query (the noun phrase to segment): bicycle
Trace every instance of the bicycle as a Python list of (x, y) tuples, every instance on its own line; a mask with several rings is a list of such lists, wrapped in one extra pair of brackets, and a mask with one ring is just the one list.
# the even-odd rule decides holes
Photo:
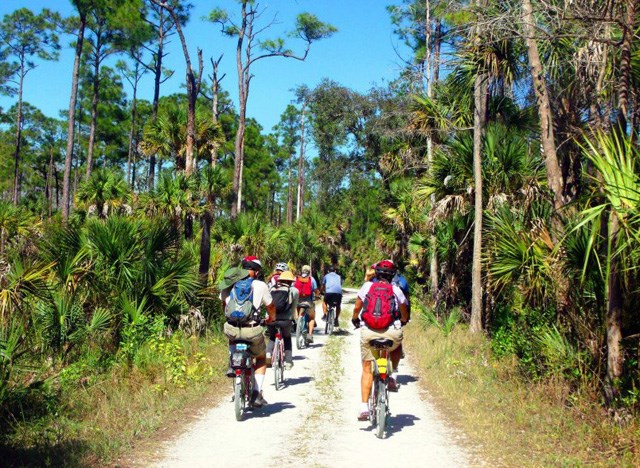
[(285, 361), (284, 342), (282, 336), (282, 331), (279, 325), (276, 329), (273, 352), (272, 351), (271, 363), (274, 373), (274, 384), (277, 391), (284, 387), (284, 367)]
[(389, 408), (389, 392), (388, 388), (389, 376), (393, 371), (391, 362), (389, 358), (389, 349), (393, 345), (393, 341), (388, 339), (374, 339), (368, 342), (378, 356), (372, 363), (373, 383), (368, 403), (369, 409), (369, 417), (373, 427), (376, 429), (376, 436), (379, 438), (384, 438), (384, 433), (386, 429), (387, 419), (390, 413)]
[(296, 321), (296, 345), (297, 349), (302, 349), (308, 346), (307, 335), (308, 337), (308, 314), (307, 310), (312, 306), (309, 302), (302, 302), (298, 305), (301, 310), (298, 317)]
[(254, 387), (253, 380), (253, 359), (249, 351), (249, 347), (251, 342), (243, 340), (235, 340), (235, 350), (231, 355), (230, 360), (230, 364), (235, 373), (235, 377), (233, 382), (234, 394), (234, 406), (235, 416), (237, 421), (242, 421), (247, 409), (247, 401), (250, 402)]
[(333, 332), (335, 324), (336, 304), (331, 304), (327, 303), (327, 312), (325, 326), (325, 334), (330, 336)]

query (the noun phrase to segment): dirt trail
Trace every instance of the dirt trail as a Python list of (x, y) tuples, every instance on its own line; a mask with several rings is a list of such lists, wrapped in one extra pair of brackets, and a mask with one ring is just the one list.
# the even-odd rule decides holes
[[(236, 422), (229, 393), (219, 405), (208, 410), (182, 434), (159, 450), (157, 459), (145, 461), (144, 465), (154, 464), (158, 467), (257, 466), (286, 466), (349, 467), (365, 462), (387, 467), (416, 467), (475, 466), (482, 465), (459, 445), (453, 432), (446, 427), (420, 390), (414, 371), (407, 359), (401, 362), (398, 379), (400, 392), (390, 394), (391, 418), (388, 438), (381, 440), (376, 438), (368, 422), (358, 422), (360, 373), (359, 334), (346, 319), (350, 318), (355, 295), (352, 291), (344, 296), (343, 327), (329, 338), (316, 330), (314, 343), (311, 348), (297, 351), (294, 344), (294, 369), (285, 373), (286, 387), (279, 391), (274, 390), (272, 370), (268, 370), (263, 394), (270, 405), (249, 414), (244, 421)], [(322, 315), (318, 304), (318, 318)]]

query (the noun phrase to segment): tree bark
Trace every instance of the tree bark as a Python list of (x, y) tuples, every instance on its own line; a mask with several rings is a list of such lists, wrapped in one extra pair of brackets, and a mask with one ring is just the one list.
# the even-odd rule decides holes
[(286, 220), (287, 225), (293, 223), (293, 167), (292, 169), (293, 159), (292, 155), (290, 153), (288, 163), (288, 190), (287, 197)]
[[(165, 35), (163, 16), (163, 10), (161, 7), (158, 12), (159, 16), (158, 43), (158, 48), (154, 71), (154, 94), (152, 108), (152, 120), (155, 122), (157, 118), (158, 112), (161, 79), (162, 75), (162, 70), (163, 50)], [(155, 177), (156, 157), (153, 153), (149, 158), (149, 163), (148, 186), (150, 191), (153, 191), (155, 183)]]
[(298, 168), (298, 186), (297, 193), (296, 216), (296, 221), (299, 221), (303, 214), (304, 196), (304, 178), (305, 162), (304, 155), (305, 133), (306, 99), (302, 104), (300, 123), (300, 144)]
[(621, 133), (627, 134), (627, 116), (629, 109), (629, 99), (631, 84), (631, 58), (632, 46), (635, 29), (635, 14), (636, 0), (626, 0), (626, 13), (622, 19), (622, 39), (620, 49), (620, 79), (618, 85), (618, 108), (617, 123)]
[(73, 157), (73, 150), (75, 134), (75, 114), (77, 97), (78, 85), (79, 68), (86, 24), (86, 14), (80, 12), (80, 25), (76, 47), (73, 71), (72, 74), (72, 86), (68, 116), (68, 131), (63, 180), (62, 213), (63, 220), (67, 221), (69, 217), (70, 207), (70, 194), (71, 168)]
[(619, 380), (622, 375), (623, 367), (623, 359), (621, 346), (622, 334), (623, 295), (616, 253), (620, 228), (617, 214), (612, 210), (609, 216), (609, 239), (608, 252), (610, 259), (608, 267), (606, 331), (607, 337), (607, 381), (605, 387), (605, 392), (610, 402), (619, 394)]
[(21, 177), (20, 168), (20, 156), (22, 132), (22, 117), (23, 99), (24, 69), (24, 63), (21, 64), (18, 96), (18, 105), (16, 125), (16, 139), (14, 155), (14, 187), (12, 200), (14, 204), (17, 204), (20, 196), (20, 181)]
[(93, 89), (91, 112), (91, 118), (89, 139), (87, 157), (85, 179), (88, 180), (91, 174), (93, 162), (93, 157), (95, 141), (95, 137), (97, 129), (98, 108), (100, 81), (100, 59), (101, 37), (101, 33), (99, 30), (96, 34), (95, 58), (94, 63), (94, 73), (92, 85)]
[(540, 121), (540, 136), (545, 159), (545, 164), (547, 175), (547, 182), (554, 195), (554, 207), (556, 211), (564, 207), (563, 190), (564, 184), (556, 151), (552, 112), (543, 69), (535, 37), (535, 28), (531, 0), (522, 0), (522, 13), (523, 25), (527, 47), (529, 64), (534, 90), (536, 97), (538, 113)]

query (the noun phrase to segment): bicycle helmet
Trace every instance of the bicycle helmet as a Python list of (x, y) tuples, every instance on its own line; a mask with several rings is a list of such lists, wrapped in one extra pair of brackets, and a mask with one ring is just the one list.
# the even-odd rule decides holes
[(390, 281), (396, 273), (397, 269), (394, 263), (390, 260), (382, 260), (375, 265), (375, 273), (377, 278), (381, 278), (386, 279)]
[(262, 269), (262, 264), (259, 259), (255, 256), (248, 256), (244, 258), (243, 259), (241, 263), (242, 264), (242, 268), (250, 270), (259, 271), (263, 270)]
[(275, 270), (283, 271), (289, 271), (289, 269), (288, 264), (284, 262), (280, 262), (275, 265)]

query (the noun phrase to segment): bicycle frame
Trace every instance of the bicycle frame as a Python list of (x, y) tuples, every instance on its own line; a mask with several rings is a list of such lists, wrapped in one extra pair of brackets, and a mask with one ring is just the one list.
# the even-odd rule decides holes
[(393, 342), (390, 340), (381, 339), (383, 340), (371, 340), (369, 344), (373, 347), (374, 360), (372, 364), (373, 381), (369, 401), (370, 420), (376, 429), (376, 436), (383, 439), (386, 428), (387, 418), (389, 414), (389, 405), (388, 378), (391, 374), (393, 370), (391, 361), (389, 358), (389, 350)]
[(296, 321), (296, 343), (297, 349), (301, 349), (307, 347), (308, 324), (309, 322), (307, 309), (311, 307), (311, 304), (305, 302), (300, 304), (299, 303), (300, 310), (298, 318)]
[(249, 342), (237, 341), (235, 344), (235, 350), (231, 357), (232, 362), (232, 366), (235, 372), (235, 377), (233, 381), (234, 397), (234, 407), (236, 420), (241, 421), (245, 414), (247, 403), (250, 399), (253, 391), (253, 358), (249, 352)]
[(281, 327), (277, 326), (276, 331), (273, 351), (272, 354), (272, 367), (274, 371), (274, 383), (276, 390), (280, 390), (283, 386), (284, 380), (284, 344)]

